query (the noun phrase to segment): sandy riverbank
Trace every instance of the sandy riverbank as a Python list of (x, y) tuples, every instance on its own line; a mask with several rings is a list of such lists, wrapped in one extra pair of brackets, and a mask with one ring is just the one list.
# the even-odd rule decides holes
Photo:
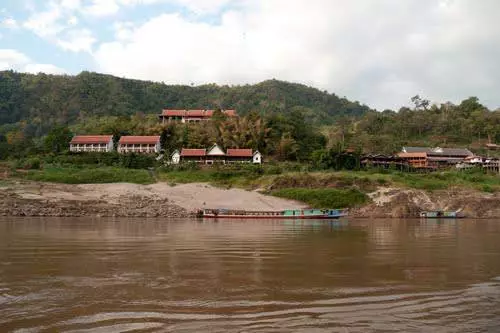
[(7, 216), (119, 216), (142, 217), (186, 217), (198, 209), (203, 208), (218, 208), (260, 210), (279, 210), (298, 207), (306, 207), (303, 203), (267, 196), (254, 191), (247, 191), (239, 189), (224, 189), (216, 188), (206, 184), (188, 184), (171, 186), (166, 183), (158, 183), (150, 185), (141, 185), (125, 183), (107, 184), (91, 184), (73, 185), (35, 182), (13, 181), (0, 187), (0, 215)]
[[(223, 189), (204, 184), (196, 183), (173, 186), (161, 182), (150, 185), (141, 185), (125, 183), (105, 184), (90, 184), (74, 185), (11, 180), (0, 185), (0, 216), (101, 216), (148, 217), (188, 217), (200, 208), (218, 208), (260, 210), (279, 210), (306, 207), (304, 203), (264, 195), (255, 191), (247, 191), (240, 189)], [(369, 194), (370, 202), (362, 207), (351, 209), (350, 216), (361, 218), (400, 218), (417, 217), (422, 210), (460, 210), (469, 218), (500, 218), (500, 194), (460, 189), (454, 189), (430, 192), (412, 189), (382, 187)]]

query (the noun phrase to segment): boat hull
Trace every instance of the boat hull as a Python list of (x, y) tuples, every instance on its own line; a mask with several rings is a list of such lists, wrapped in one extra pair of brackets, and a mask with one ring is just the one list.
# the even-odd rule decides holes
[(198, 211), (197, 216), (201, 218), (214, 219), (282, 219), (286, 220), (323, 219), (338, 219), (347, 216), (347, 209), (301, 209), (277, 211), (251, 211), (239, 210), (217, 209), (205, 209)]
[(421, 212), (420, 215), (421, 218), (430, 219), (452, 219), (462, 218), (466, 217), (462, 214), (458, 212), (452, 211), (432, 211), (430, 212)]
[(348, 215), (330, 216), (272, 216), (264, 215), (260, 216), (240, 215), (203, 215), (202, 218), (213, 219), (272, 219), (276, 220), (281, 219), (291, 220), (306, 219), (339, 219)]

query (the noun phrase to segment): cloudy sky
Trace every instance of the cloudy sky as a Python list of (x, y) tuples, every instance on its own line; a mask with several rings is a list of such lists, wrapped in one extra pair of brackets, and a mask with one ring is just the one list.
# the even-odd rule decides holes
[(500, 106), (500, 1), (495, 0), (0, 0), (0, 69), (14, 69), (19, 71), (76, 74), (83, 70), (97, 71), (125, 77), (158, 81), (174, 84), (201, 84), (205, 83), (234, 84), (253, 83), (272, 78), (303, 83), (359, 101), (381, 110), (409, 104), (410, 97), (419, 94), (433, 101), (448, 101), (457, 102), (470, 96), (478, 96), (483, 103), (494, 109)]

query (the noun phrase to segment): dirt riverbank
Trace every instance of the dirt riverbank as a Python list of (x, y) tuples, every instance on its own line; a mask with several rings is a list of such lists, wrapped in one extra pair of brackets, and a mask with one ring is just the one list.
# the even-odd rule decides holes
[(257, 192), (234, 189), (229, 190), (217, 188), (204, 184), (190, 184), (171, 186), (165, 183), (158, 183), (150, 185), (141, 185), (125, 183), (107, 184), (90, 184), (74, 185), (19, 181), (12, 181), (1, 185), (0, 190), (0, 216), (104, 216), (145, 217), (186, 217), (201, 208), (218, 208), (260, 210), (279, 210), (296, 207), (306, 207), (301, 203), (263, 195)]
[[(306, 207), (304, 203), (267, 196), (257, 192), (238, 189), (226, 189), (216, 188), (206, 184), (188, 184), (171, 186), (166, 183), (157, 183), (150, 185), (141, 185), (125, 183), (107, 184), (90, 184), (74, 185), (20, 181), (13, 180), (0, 184), (0, 216), (79, 216), (152, 217), (188, 217), (200, 208), (218, 208), (260, 210), (279, 210)], [(361, 207), (351, 209), (350, 216), (361, 218), (398, 218), (417, 217), (421, 210), (462, 210), (468, 218), (500, 218), (500, 195), (469, 190), (458, 189), (430, 192), (420, 190), (396, 188), (381, 188), (369, 194), (371, 202)]]
[(453, 188), (448, 190), (443, 190), (430, 192), (421, 190), (397, 188), (380, 188), (376, 191), (369, 194), (372, 202), (364, 206), (351, 211), (351, 216), (357, 217), (384, 218), (397, 218), (418, 217), (420, 212), (426, 210), (442, 210), (459, 211), (463, 212), (466, 217), (473, 218), (500, 218), (500, 195), (497, 193), (488, 193), (476, 191), (468, 189)]

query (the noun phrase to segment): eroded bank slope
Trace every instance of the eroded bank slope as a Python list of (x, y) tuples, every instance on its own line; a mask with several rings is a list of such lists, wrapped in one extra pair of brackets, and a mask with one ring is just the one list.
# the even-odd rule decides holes
[(462, 211), (466, 217), (475, 218), (500, 218), (500, 195), (497, 193), (488, 193), (477, 191), (471, 189), (455, 188), (430, 192), (422, 190), (398, 188), (379, 188), (378, 190), (368, 194), (372, 202), (364, 206), (351, 211), (351, 215), (357, 217), (390, 218), (418, 217), (420, 211), (427, 210), (445, 210)]

